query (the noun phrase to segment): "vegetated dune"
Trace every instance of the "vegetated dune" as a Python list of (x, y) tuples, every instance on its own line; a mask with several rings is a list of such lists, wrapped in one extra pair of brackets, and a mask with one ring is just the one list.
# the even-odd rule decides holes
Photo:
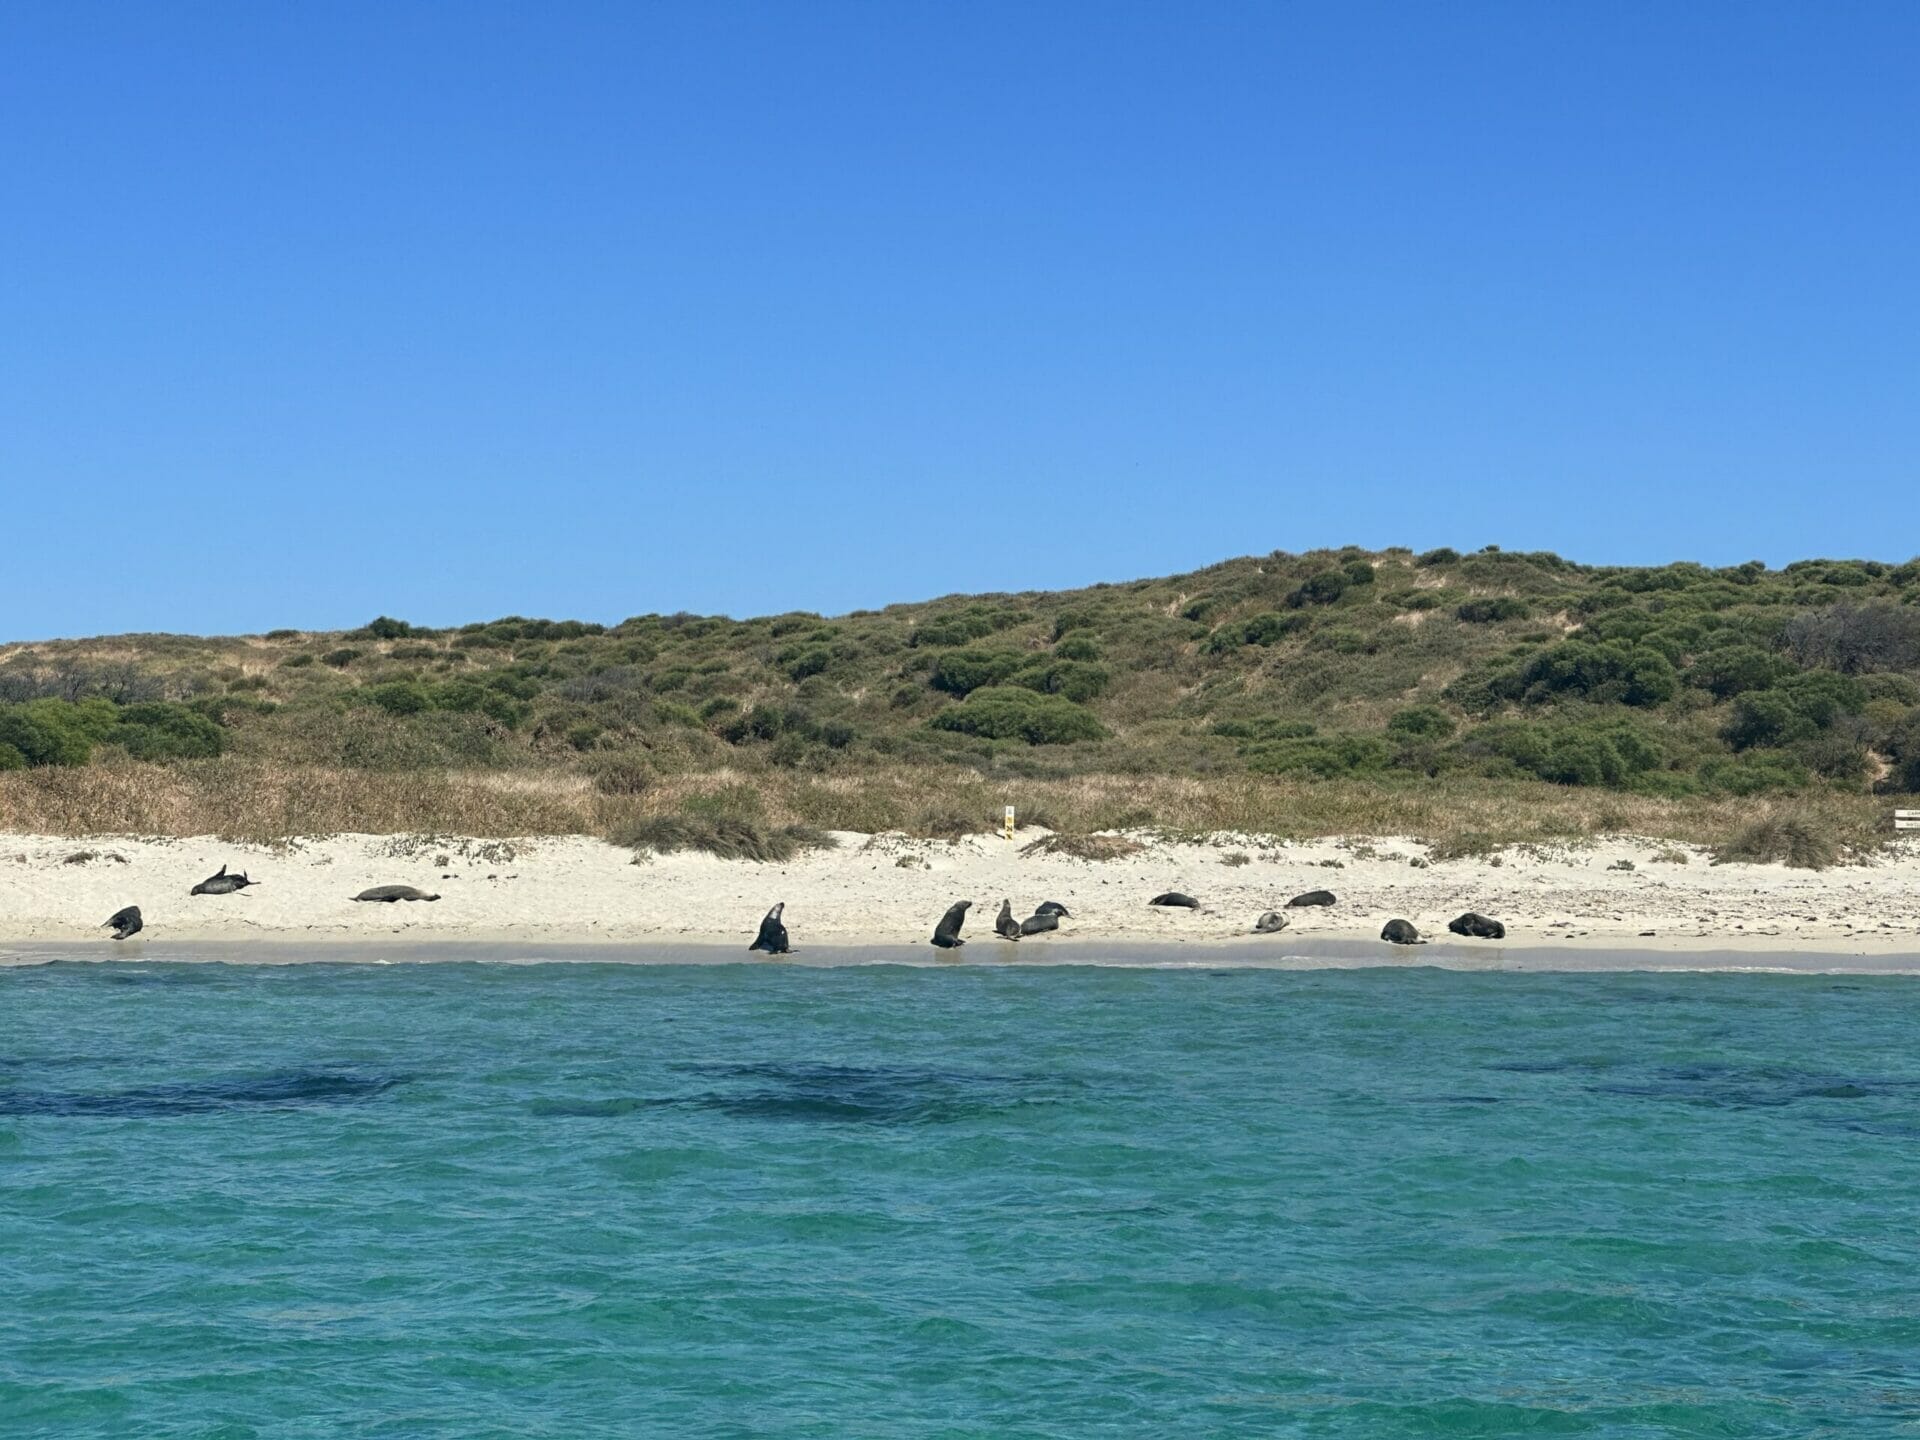
[(1920, 790), (1920, 562), (1810, 561), (1787, 567), (1586, 567), (1547, 554), (1350, 549), (1238, 559), (1186, 575), (1058, 592), (956, 597), (837, 617), (641, 615), (614, 625), (512, 618), (434, 631), (384, 617), (356, 631), (217, 638), (142, 635), (10, 645), (0, 649), (0, 827), (42, 833), (226, 834), (256, 838), (340, 831), (627, 835), (671, 821), (686, 838), (743, 854), (793, 826), (953, 837), (994, 826), (1005, 803), (1035, 821), (1078, 833), (1134, 825), (1292, 835), (1410, 833), (1450, 845), (1625, 831), (1718, 845), (1765, 816), (1788, 812), (1844, 853), (1880, 844), (1897, 797)]

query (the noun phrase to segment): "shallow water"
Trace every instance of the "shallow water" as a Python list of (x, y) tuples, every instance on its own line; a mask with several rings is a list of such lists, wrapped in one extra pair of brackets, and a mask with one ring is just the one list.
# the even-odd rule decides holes
[(1920, 1056), (1920, 988), (1903, 979), (1714, 975), (1482, 975), (1394, 971), (448, 966), (57, 965), (0, 972), (0, 1432), (36, 1436), (723, 1437), (1677, 1435), (1920, 1435)]

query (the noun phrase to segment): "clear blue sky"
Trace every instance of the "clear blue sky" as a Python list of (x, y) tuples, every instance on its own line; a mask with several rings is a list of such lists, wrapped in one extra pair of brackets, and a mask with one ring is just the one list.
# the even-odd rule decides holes
[(384, 612), (436, 625), (512, 613), (610, 620), (648, 611), (834, 611), (964, 590), (1049, 587), (1181, 570), (1232, 555), (1345, 543), (1551, 548), (1590, 562), (1910, 555), (1920, 550), (1920, 5), (1856, 3), (865, 3), (114, 3), (7, 0), (0, 21), (0, 636), (344, 625)]

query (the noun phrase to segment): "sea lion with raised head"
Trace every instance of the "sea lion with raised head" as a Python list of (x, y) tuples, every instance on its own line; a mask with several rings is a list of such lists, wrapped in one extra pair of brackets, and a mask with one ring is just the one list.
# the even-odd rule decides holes
[(1331, 906), (1337, 903), (1334, 893), (1324, 890), (1314, 890), (1295, 896), (1286, 903), (1286, 908), (1318, 907)]
[(1010, 900), (1003, 899), (1003, 905), (995, 920), (995, 931), (1001, 938), (1016, 941), (1020, 938), (1022, 932), (1020, 923), (1013, 918), (1011, 910)]
[(254, 884), (244, 872), (236, 875), (228, 873), (227, 867), (223, 865), (220, 871), (191, 888), (190, 895), (218, 895), (238, 892)]
[(936, 926), (931, 943), (939, 948), (957, 948), (965, 943), (959, 933), (966, 917), (966, 913), (973, 902), (968, 899), (953, 904), (944, 914)]
[(143, 920), (139, 906), (127, 906), (118, 911), (105, 922), (103, 928), (111, 928), (114, 932), (112, 938), (117, 941), (127, 938), (143, 929)]
[(1058, 902), (1048, 901), (1039, 905), (1034, 912), (1035, 916), (1042, 916), (1051, 915), (1060, 918), (1072, 918), (1066, 907)]
[(1388, 921), (1381, 932), (1381, 939), (1386, 942), (1401, 945), (1416, 945), (1427, 943), (1420, 937), (1416, 928), (1409, 921), (1397, 918)]
[(782, 921), (784, 902), (775, 904), (761, 921), (756, 939), (749, 947), (749, 952), (763, 952), (772, 955), (788, 954), (790, 949), (788, 933)]
[(1151, 906), (1179, 908), (1200, 909), (1200, 902), (1193, 898), (1178, 892), (1167, 892), (1153, 898), (1147, 903)]
[(375, 886), (353, 897), (355, 902), (437, 901), (441, 897), (437, 894), (426, 893), (414, 887), (405, 885)]
[(1285, 929), (1288, 922), (1285, 917), (1274, 911), (1266, 911), (1258, 918), (1254, 926), (1254, 933), (1265, 934), (1278, 933)]
[(1450, 921), (1447, 929), (1454, 934), (1471, 938), (1500, 940), (1505, 938), (1504, 924), (1473, 912), (1467, 912)]
[(1052, 912), (1039, 912), (1020, 923), (1019, 928), (1022, 935), (1031, 935), (1059, 930), (1059, 914)]

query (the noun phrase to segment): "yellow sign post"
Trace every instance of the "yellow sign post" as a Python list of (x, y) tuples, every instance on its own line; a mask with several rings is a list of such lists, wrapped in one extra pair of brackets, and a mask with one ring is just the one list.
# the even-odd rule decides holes
[(1007, 805), (1004, 812), (1005, 838), (1009, 841), (1014, 840), (1015, 830), (1015, 809), (1014, 805)]

